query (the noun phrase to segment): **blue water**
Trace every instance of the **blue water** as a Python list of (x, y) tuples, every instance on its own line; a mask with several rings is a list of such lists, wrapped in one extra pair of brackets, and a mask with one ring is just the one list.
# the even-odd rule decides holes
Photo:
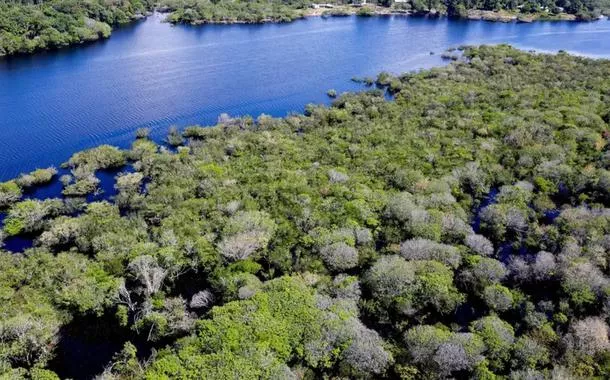
[(548, 51), (564, 50), (596, 57), (610, 57), (610, 22), (604, 20), (592, 23), (555, 22), (524, 24), (509, 24), (438, 19), (397, 17), (371, 17), (312, 18), (281, 25), (214, 25), (198, 27), (174, 26), (161, 22), (161, 16), (155, 15), (146, 20), (116, 31), (109, 40), (71, 49), (0, 61), (0, 180), (10, 179), (22, 172), (62, 163), (75, 151), (105, 143), (127, 147), (137, 127), (151, 127), (155, 138), (163, 136), (170, 125), (213, 124), (220, 113), (282, 116), (293, 111), (302, 111), (307, 102), (327, 103), (326, 90), (333, 88), (340, 92), (362, 88), (349, 80), (355, 76), (373, 76), (383, 70), (400, 72), (442, 64), (440, 54), (448, 47), (462, 44), (509, 43), (521, 48)]

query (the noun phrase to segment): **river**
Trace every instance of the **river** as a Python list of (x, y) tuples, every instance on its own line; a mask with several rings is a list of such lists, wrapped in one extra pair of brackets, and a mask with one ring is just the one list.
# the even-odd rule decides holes
[(115, 31), (110, 39), (80, 47), (0, 61), (0, 180), (5, 180), (35, 168), (61, 164), (75, 151), (105, 143), (124, 147), (129, 145), (137, 128), (151, 127), (153, 137), (162, 138), (170, 125), (213, 124), (220, 113), (282, 116), (294, 111), (301, 112), (307, 103), (329, 103), (326, 90), (333, 88), (339, 92), (363, 88), (351, 81), (351, 77), (374, 76), (382, 70), (396, 73), (443, 64), (440, 55), (446, 48), (463, 44), (508, 43), (520, 48), (552, 52), (562, 50), (594, 57), (610, 57), (610, 22), (605, 20), (589, 23), (565, 22), (503, 23), (410, 17), (359, 17), (311, 18), (287, 24), (243, 25), (173, 26), (162, 21), (162, 15), (155, 16)]

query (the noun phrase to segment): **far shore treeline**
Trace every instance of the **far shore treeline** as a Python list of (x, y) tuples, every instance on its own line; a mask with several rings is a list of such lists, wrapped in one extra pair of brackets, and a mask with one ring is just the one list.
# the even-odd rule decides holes
[[(129, 150), (104, 145), (74, 154), (64, 165), (69, 174), (58, 175), (56, 168), (41, 169), (0, 184), (1, 242), (30, 239), (34, 246), (21, 253), (0, 249), (0, 378), (50, 380), (61, 378), (136, 379), (443, 379), (520, 380), (609, 379), (610, 371), (610, 61), (570, 56), (526, 53), (507, 46), (466, 48), (447, 66), (398, 76), (382, 73), (366, 92), (339, 94), (330, 107), (309, 105), (304, 113), (281, 118), (220, 116), (217, 126), (171, 128), (165, 142), (152, 142), (146, 129), (138, 130)], [(113, 181), (117, 196), (95, 201), (89, 196), (99, 191), (102, 171), (120, 171)], [(33, 199), (33, 189), (51, 183), (61, 186), (64, 195), (51, 199)]]
[(552, 20), (593, 20), (610, 11), (610, 0), (500, 0), (490, 1), (474, 0), (409, 0), (398, 2), (383, 0), (363, 2), (359, 0), (344, 1), (336, 0), (324, 1), (330, 8), (319, 8), (314, 1), (300, 0), (161, 0), (157, 2), (152, 0), (0, 0), (0, 57), (21, 54), (29, 54), (41, 50), (56, 49), (109, 37), (114, 28), (144, 17), (154, 10), (169, 13), (167, 22), (192, 24), (219, 23), (245, 23), (288, 22), (307, 16), (337, 16), (353, 14), (364, 16), (379, 14), (409, 14), (435, 16), (444, 16), (503, 21), (547, 19)]

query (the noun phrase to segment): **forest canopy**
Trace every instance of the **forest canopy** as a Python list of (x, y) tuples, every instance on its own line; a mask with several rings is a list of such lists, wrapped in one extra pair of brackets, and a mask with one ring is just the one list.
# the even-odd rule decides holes
[(40, 50), (59, 48), (109, 37), (113, 26), (127, 23), (139, 17), (143, 17), (150, 8), (149, 0), (66, 0), (22, 1), (0, 0), (0, 56), (30, 53)]
[[(218, 126), (172, 129), (163, 144), (149, 140), (147, 130), (139, 130), (130, 150), (103, 146), (75, 154), (63, 166), (70, 172), (58, 179), (55, 168), (38, 170), (0, 184), (0, 205), (3, 211), (2, 235), (9, 247), (12, 239), (34, 239), (34, 246), (21, 253), (0, 250), (0, 370), (8, 378), (47, 379), (101, 375), (106, 379), (232, 378), (253, 379), (376, 378), (409, 379), (469, 378), (490, 379), (560, 379), (610, 377), (610, 61), (522, 52), (506, 46), (465, 48), (460, 59), (444, 67), (396, 76), (380, 74), (375, 90), (340, 95), (330, 107), (309, 105), (304, 113), (278, 119), (263, 115), (257, 118), (220, 116)], [(86, 198), (100, 189), (99, 173), (120, 170), (114, 182), (117, 195), (99, 202)], [(33, 199), (31, 189), (60, 179), (65, 196), (53, 199)], [(78, 362), (68, 361), (74, 348), (86, 352)], [(99, 352), (110, 343), (116, 348), (106, 357)], [(386, 100), (383, 89), (394, 94), (394, 101)]]

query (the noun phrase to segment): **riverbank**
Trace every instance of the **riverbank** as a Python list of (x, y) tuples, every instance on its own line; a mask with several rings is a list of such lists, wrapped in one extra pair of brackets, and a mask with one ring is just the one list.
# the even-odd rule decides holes
[(435, 9), (419, 11), (414, 11), (394, 6), (388, 7), (369, 4), (363, 6), (347, 5), (319, 4), (314, 7), (303, 9), (284, 9), (278, 14), (263, 16), (256, 16), (250, 15), (246, 18), (224, 16), (216, 19), (207, 14), (207, 18), (199, 18), (191, 19), (193, 12), (189, 12), (189, 18), (182, 17), (184, 10), (178, 9), (174, 10), (162, 9), (169, 14), (167, 21), (173, 24), (203, 25), (208, 24), (249, 24), (282, 23), (290, 22), (300, 19), (312, 17), (370, 16), (391, 16), (448, 17), (477, 21), (504, 22), (502, 23), (515, 22), (553, 21), (578, 21), (585, 22), (598, 20), (581, 18), (574, 14), (542, 12), (536, 13), (526, 13), (504, 10), (494, 11), (473, 9), (465, 11), (462, 15), (449, 15), (446, 9)]
[(498, 22), (523, 22), (546, 21), (585, 21), (578, 18), (576, 15), (564, 13), (553, 14), (549, 13), (530, 13), (526, 14), (518, 12), (503, 11), (469, 10), (466, 15), (465, 18), (469, 20), (480, 20)]
[[(349, 78), (371, 76), (380, 71), (401, 72), (442, 65), (441, 55), (447, 47), (463, 45), (509, 43), (527, 50), (554, 52), (560, 49), (581, 55), (610, 58), (610, 33), (607, 22), (583, 23), (576, 22), (534, 23), (470, 22), (440, 17), (314, 17), (291, 23), (249, 26), (239, 25), (212, 25), (204, 27), (175, 27), (163, 22), (164, 16), (156, 14), (147, 19), (115, 30), (108, 40), (53, 52), (0, 60), (0, 181), (44, 165), (52, 165), (66, 159), (66, 152), (81, 150), (103, 142), (121, 146), (129, 144), (129, 131), (142, 126), (150, 127), (156, 133), (172, 123), (181, 126), (204, 121), (211, 124), (223, 109), (234, 115), (254, 114), (262, 111), (278, 117), (302, 109), (304, 103), (329, 103), (326, 90), (332, 88), (339, 93), (358, 89)], [(296, 74), (303, 73), (303, 80)]]
[[(111, 7), (108, 14), (100, 15), (93, 9), (84, 7), (73, 14), (67, 13), (56, 14), (50, 11), (46, 13), (44, 26), (36, 27), (36, 6), (9, 4), (0, 5), (0, 58), (21, 55), (29, 55), (37, 52), (60, 49), (71, 46), (77, 46), (109, 38), (112, 32), (125, 24), (130, 24), (148, 16), (152, 10), (167, 14), (167, 22), (174, 24), (202, 25), (207, 24), (248, 24), (285, 23), (309, 17), (358, 16), (387, 16), (391, 15), (437, 17), (456, 16), (445, 8), (416, 11), (409, 9), (412, 5), (405, 3), (397, 3), (390, 7), (369, 4), (362, 6), (326, 4), (313, 4), (306, 8), (300, 8), (282, 3), (274, 4), (255, 1), (249, 2), (238, 1), (229, 3), (224, 2), (186, 6), (182, 4), (168, 5), (167, 0), (156, 7), (147, 0), (144, 5), (137, 7), (130, 7), (126, 5), (124, 9)], [(459, 18), (499, 22), (568, 21), (592, 21), (569, 13), (525, 13), (510, 11), (465, 10), (460, 12)], [(61, 4), (61, 0), (55, 0), (49, 4)], [(56, 28), (58, 23), (66, 27)], [(2, 23), (3, 15), (8, 21)], [(10, 20), (21, 20), (18, 22), (10, 22)]]
[(50, 0), (39, 4), (31, 4), (15, 2), (0, 2), (0, 57), (30, 54), (42, 51), (59, 49), (69, 46), (74, 46), (108, 38), (116, 27), (141, 19), (153, 8), (153, 4), (146, 0), (124, 0), (120, 5), (107, 3), (102, 0), (92, 0), (87, 2), (77, 1), (70, 5), (64, 0)]

